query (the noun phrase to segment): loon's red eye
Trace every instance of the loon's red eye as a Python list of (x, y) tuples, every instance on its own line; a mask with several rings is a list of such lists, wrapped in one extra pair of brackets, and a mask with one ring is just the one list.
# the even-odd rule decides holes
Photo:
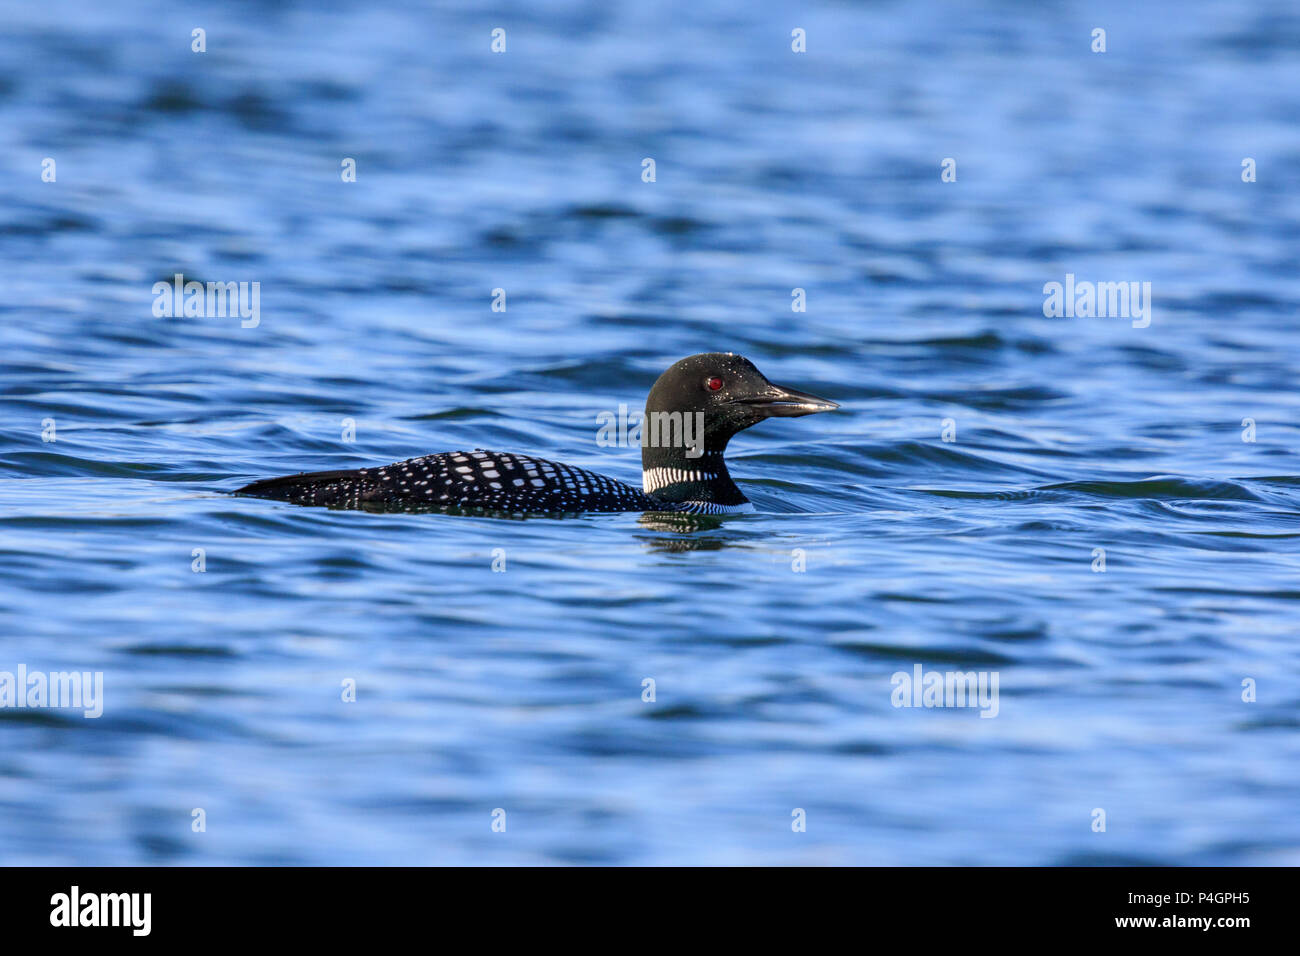
[(712, 391), (717, 391), (721, 389), (723, 385), (722, 379), (718, 377), (711, 377), (706, 382), (706, 387)]

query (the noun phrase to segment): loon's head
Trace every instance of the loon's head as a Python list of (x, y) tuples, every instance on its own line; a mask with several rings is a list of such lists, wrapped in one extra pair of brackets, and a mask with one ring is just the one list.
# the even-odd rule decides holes
[(737, 505), (747, 501), (729, 477), (722, 456), (730, 437), (768, 417), (795, 417), (838, 408), (836, 403), (770, 382), (748, 359), (733, 353), (701, 353), (677, 361), (658, 378), (647, 397), (645, 419), (642, 426), (643, 484), (646, 492), (669, 501), (701, 500)]

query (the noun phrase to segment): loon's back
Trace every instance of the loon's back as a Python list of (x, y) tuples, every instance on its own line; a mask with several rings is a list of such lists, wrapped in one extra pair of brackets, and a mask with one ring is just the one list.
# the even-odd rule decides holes
[(651, 497), (629, 484), (580, 468), (518, 454), (482, 450), (433, 454), (374, 468), (306, 473), (257, 481), (240, 489), (235, 493), (287, 501), (295, 504), (347, 508), (454, 509), (467, 508), (516, 513), (663, 511), (681, 509)]

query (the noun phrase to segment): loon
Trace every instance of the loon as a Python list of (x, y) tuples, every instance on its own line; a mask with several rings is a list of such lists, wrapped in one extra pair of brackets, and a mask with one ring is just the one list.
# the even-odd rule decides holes
[(748, 359), (733, 353), (702, 353), (677, 361), (657, 379), (647, 398), (642, 441), (643, 489), (573, 466), (517, 454), (481, 450), (433, 454), (379, 467), (306, 473), (260, 480), (239, 489), (234, 493), (307, 505), (369, 510), (466, 510), (517, 513), (634, 512), (687, 512), (697, 514), (729, 514), (755, 511), (752, 504), (731, 479), (723, 455), (730, 437), (766, 418), (800, 416), (838, 408), (836, 403), (771, 383)]

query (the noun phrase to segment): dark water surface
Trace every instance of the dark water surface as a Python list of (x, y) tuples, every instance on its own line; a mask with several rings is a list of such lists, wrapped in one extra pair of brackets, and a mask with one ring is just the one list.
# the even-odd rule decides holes
[[(0, 47), (0, 670), (103, 671), (105, 713), (0, 708), (0, 861), (7, 863), (1300, 863), (1300, 315), (1300, 14), (1294, 4), (536, 4), (27, 4), (10, 0)], [(678, 357), (709, 349), (742, 351), (772, 378), (842, 402), (839, 413), (764, 423), (732, 442), (732, 469), (760, 513), (682, 526), (632, 515), (526, 520), (333, 512), (228, 496), (249, 479), (479, 446), (546, 456), (639, 482), (638, 451), (596, 445), (596, 415), (641, 403), (656, 374)], [(260, 320), (154, 317), (152, 283), (172, 276), (261, 283)], [(999, 712), (892, 707), (891, 675), (915, 667), (999, 674)], [(1044, 282), (1150, 281), (1153, 319), (1043, 317)], [(192, 28), (207, 29), (207, 53), (190, 52)], [(507, 53), (489, 51), (493, 27), (507, 30)], [(807, 54), (790, 52), (793, 28), (807, 30)], [(1093, 28), (1107, 29), (1107, 53), (1090, 52)], [(341, 182), (342, 158), (357, 160), (357, 183)]]

